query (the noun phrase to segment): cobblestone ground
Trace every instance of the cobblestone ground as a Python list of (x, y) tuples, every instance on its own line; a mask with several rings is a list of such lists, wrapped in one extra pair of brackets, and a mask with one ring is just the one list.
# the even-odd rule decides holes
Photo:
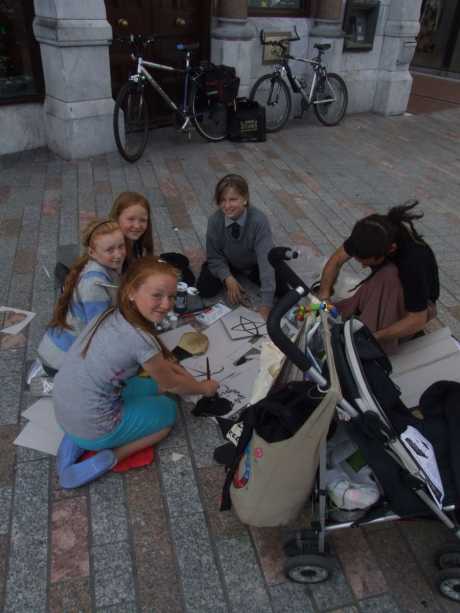
[(293, 121), (287, 129), (259, 144), (204, 143), (195, 135), (191, 144), (170, 129), (151, 134), (151, 145), (140, 162), (129, 166), (115, 154), (66, 163), (43, 149), (0, 158), (0, 304), (34, 310), (38, 314), (25, 334), (0, 340), (0, 606), (6, 612), (117, 611), (214, 613), (230, 611), (290, 613), (446, 612), (460, 609), (437, 595), (433, 581), (433, 552), (448, 536), (438, 521), (408, 521), (367, 529), (336, 532), (330, 543), (338, 557), (332, 580), (311, 588), (289, 582), (284, 576), (279, 529), (247, 529), (230, 513), (218, 513), (223, 470), (212, 462), (212, 450), (221, 441), (214, 425), (183, 410), (174, 433), (157, 451), (155, 463), (149, 468), (105, 477), (84, 488), (66, 493), (58, 488), (51, 457), (11, 445), (21, 426), (21, 412), (32, 403), (24, 384), (25, 362), (32, 358), (54, 303), (53, 281), (45, 273), (54, 269), (57, 247), (78, 242), (79, 229), (90, 217), (107, 214), (114, 196), (127, 188), (145, 193), (153, 205), (157, 251), (183, 250), (197, 269), (202, 260), (206, 220), (213, 207), (211, 196), (217, 178), (230, 171), (244, 174), (250, 182), (252, 202), (269, 215), (278, 244), (305, 244), (318, 254), (327, 254), (344, 239), (356, 219), (417, 196), (426, 214), (420, 226), (439, 259), (442, 290), (438, 317), (458, 335), (460, 330), (460, 210), (458, 205), (460, 168), (460, 110), (426, 116), (387, 118), (367, 115), (348, 117), (340, 127), (328, 129), (314, 123)]

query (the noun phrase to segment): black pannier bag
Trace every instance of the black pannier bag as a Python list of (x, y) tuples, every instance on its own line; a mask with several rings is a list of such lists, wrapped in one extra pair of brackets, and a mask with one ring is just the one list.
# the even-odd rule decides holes
[(265, 117), (265, 108), (260, 105), (255, 101), (250, 100), (246, 98), (238, 98), (235, 105), (229, 108), (228, 115), (228, 139), (232, 141), (243, 142), (261, 142), (266, 140)]
[(207, 95), (211, 97), (215, 97), (220, 101), (226, 104), (230, 104), (234, 102), (237, 96), (240, 81), (236, 74), (235, 68), (223, 65), (218, 66), (211, 63), (202, 64), (204, 71), (204, 87)]

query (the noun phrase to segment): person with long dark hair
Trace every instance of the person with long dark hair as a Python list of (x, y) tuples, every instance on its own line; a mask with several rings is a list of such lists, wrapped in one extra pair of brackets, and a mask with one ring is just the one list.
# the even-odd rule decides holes
[(434, 253), (414, 226), (414, 222), (422, 217), (423, 213), (412, 212), (418, 201), (411, 203), (391, 208), (386, 215), (372, 214), (358, 221), (355, 225), (351, 234), (329, 259), (324, 267), (318, 296), (323, 300), (333, 299), (333, 287), (343, 265), (352, 258), (356, 260), (364, 267), (369, 267), (372, 271), (359, 285), (354, 295), (335, 304), (344, 319), (355, 315), (368, 326), (384, 349), (390, 352), (396, 350), (400, 339), (409, 338), (422, 331), (428, 320), (436, 315), (435, 304), (440, 295), (438, 269)]

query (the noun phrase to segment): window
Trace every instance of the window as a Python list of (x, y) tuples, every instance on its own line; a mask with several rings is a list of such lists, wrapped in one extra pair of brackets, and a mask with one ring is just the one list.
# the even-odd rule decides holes
[(309, 8), (310, 2), (307, 0), (248, 0), (248, 11), (250, 16), (265, 16), (276, 15), (280, 16), (285, 15), (287, 16), (292, 15), (306, 16), (309, 12)]
[(249, 0), (248, 5), (249, 8), (277, 8), (281, 9), (285, 8), (292, 9), (297, 9), (302, 8), (303, 1), (299, 0)]
[(42, 99), (44, 92), (43, 79), (40, 56), (40, 50), (32, 32), (33, 10), (33, 0), (0, 0), (0, 104), (22, 102), (28, 102)]

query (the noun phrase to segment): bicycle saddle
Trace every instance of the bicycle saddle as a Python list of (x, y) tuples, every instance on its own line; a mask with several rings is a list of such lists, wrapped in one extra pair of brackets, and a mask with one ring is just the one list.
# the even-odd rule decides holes
[(331, 44), (315, 44), (314, 47), (320, 51), (325, 51), (331, 48)]
[(199, 41), (194, 43), (189, 43), (191, 44), (185, 43), (177, 43), (176, 45), (176, 49), (180, 51), (193, 51), (199, 49), (200, 45)]

